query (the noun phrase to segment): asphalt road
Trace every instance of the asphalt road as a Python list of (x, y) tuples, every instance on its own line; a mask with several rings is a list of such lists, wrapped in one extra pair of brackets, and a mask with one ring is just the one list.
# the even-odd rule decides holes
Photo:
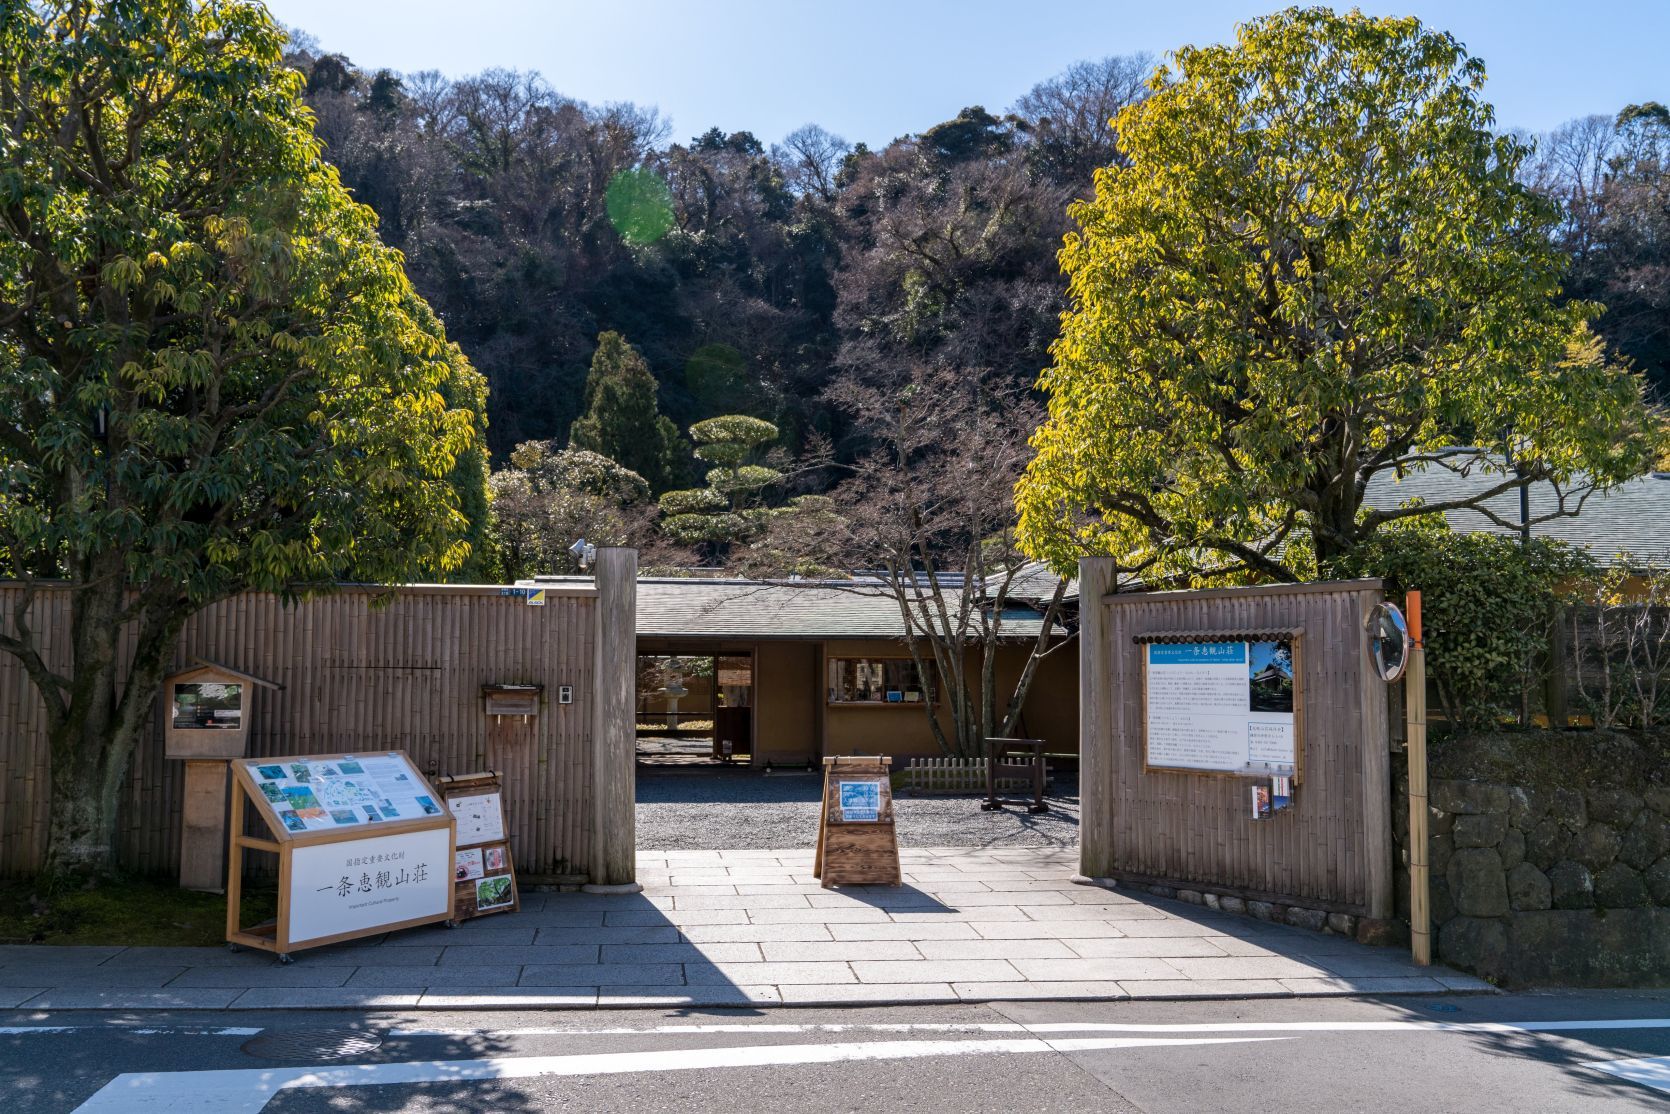
[[(1663, 1111), (1670, 1108), (1670, 992), (1351, 1000), (1093, 1003), (804, 1010), (392, 1013), (286, 1011), (206, 1014), (14, 1013), (0, 1016), (0, 1108), (12, 1113), (171, 1114), (600, 1110), (663, 1111), (1331, 1111)], [(312, 1042), (357, 1043), (334, 1058), (296, 1050)]]

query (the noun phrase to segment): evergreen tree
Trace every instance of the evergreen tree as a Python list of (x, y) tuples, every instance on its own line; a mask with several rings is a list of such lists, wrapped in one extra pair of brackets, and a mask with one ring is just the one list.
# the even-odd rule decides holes
[(654, 492), (666, 491), (681, 477), (685, 449), (674, 422), (659, 413), (656, 381), (642, 355), (615, 331), (600, 334), (585, 388), (585, 413), (571, 425), (569, 447), (599, 453), (643, 477)]
[(689, 431), (696, 444), (695, 456), (714, 466), (706, 473), (707, 487), (665, 492), (658, 501), (664, 514), (663, 529), (672, 540), (687, 545), (708, 544), (720, 550), (758, 539), (773, 512), (759, 504), (763, 490), (783, 480), (780, 470), (751, 462), (757, 451), (777, 440), (779, 429), (769, 422), (746, 415), (725, 415), (694, 424)]

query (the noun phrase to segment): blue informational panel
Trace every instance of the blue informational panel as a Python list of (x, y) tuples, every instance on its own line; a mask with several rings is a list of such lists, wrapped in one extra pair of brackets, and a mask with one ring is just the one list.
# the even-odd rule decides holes
[(881, 785), (877, 780), (863, 781), (838, 781), (838, 797), (843, 822), (871, 822), (879, 820), (881, 804)]
[(1149, 768), (1264, 775), (1297, 773), (1297, 741), (1294, 700), (1294, 654), (1292, 640), (1253, 641), (1214, 641), (1147, 644), (1145, 678), (1145, 761)]

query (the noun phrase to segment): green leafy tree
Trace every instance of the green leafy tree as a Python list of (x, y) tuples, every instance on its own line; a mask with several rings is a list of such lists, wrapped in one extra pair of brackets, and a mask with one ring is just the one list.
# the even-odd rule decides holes
[(585, 412), (570, 429), (570, 446), (604, 455), (644, 478), (654, 492), (665, 491), (681, 475), (684, 446), (674, 423), (659, 412), (656, 381), (643, 357), (618, 332), (601, 333), (585, 388)]
[(1366, 541), (1338, 570), (1345, 575), (1381, 576), (1394, 596), (1418, 589), (1422, 597), (1423, 632), (1431, 675), (1446, 725), (1452, 730), (1479, 730), (1514, 716), (1526, 726), (1543, 697), (1539, 694), (1551, 630), (1562, 603), (1599, 579), (1595, 561), (1584, 551), (1556, 541), (1536, 538), (1527, 544), (1517, 538), (1483, 533), (1449, 532), (1440, 519), (1382, 531)]
[(568, 548), (581, 538), (598, 545), (632, 545), (642, 549), (643, 535), (654, 529), (648, 485), (642, 477), (606, 457), (581, 449), (556, 450), (550, 442), (525, 442), (512, 452), (510, 466), (491, 475), (495, 536), (505, 578), (516, 579), (541, 574), (580, 572), (578, 564)]
[[(454, 572), (469, 558), (459, 490), (478, 436), (482, 385), (407, 283), (397, 254), (378, 243), (373, 213), (353, 202), (319, 152), (297, 74), (281, 65), (284, 35), (260, 4), (241, 0), (44, 0), (0, 7), (0, 409), (0, 557), (24, 588), (18, 608), (0, 620), (0, 648), (19, 660), (37, 689), (49, 727), (52, 804), (46, 869), (58, 879), (90, 880), (112, 871), (117, 796), (136, 742), (152, 726), (159, 689), (184, 621), (207, 603), (247, 588), (299, 595), (347, 575), (383, 582)], [(43, 632), (32, 599), (43, 581), (69, 590), (69, 627)]]
[(725, 415), (698, 422), (689, 429), (697, 458), (715, 466), (706, 473), (707, 487), (670, 491), (660, 497), (659, 504), (665, 516), (661, 526), (671, 540), (686, 545), (707, 545), (720, 553), (760, 537), (773, 510), (760, 504), (764, 490), (783, 481), (781, 470), (752, 462), (764, 447), (778, 440), (778, 427), (764, 420), (745, 415)]
[[(1638, 378), (1608, 364), (1581, 329), (1595, 306), (1559, 300), (1563, 256), (1550, 238), (1558, 210), (1516, 180), (1527, 147), (1493, 131), (1481, 62), (1418, 21), (1295, 8), (1242, 25), (1233, 45), (1183, 49), (1154, 79), (1152, 96), (1121, 111), (1115, 125), (1127, 164), (1098, 171), (1096, 197), (1070, 209), (1079, 226), (1060, 253), (1073, 304), (1042, 380), (1050, 417), (1034, 438), (1036, 455), (1018, 489), (1023, 545), (1065, 570), (1084, 552), (1114, 555), (1155, 581), (1232, 576), (1291, 580), (1330, 566), (1386, 523), (1473, 505), (1539, 478), (1571, 490), (1633, 475), (1646, 460), (1647, 425)], [(1498, 482), (1457, 501), (1364, 512), (1363, 495), (1373, 475), (1423, 465), (1494, 472)]]

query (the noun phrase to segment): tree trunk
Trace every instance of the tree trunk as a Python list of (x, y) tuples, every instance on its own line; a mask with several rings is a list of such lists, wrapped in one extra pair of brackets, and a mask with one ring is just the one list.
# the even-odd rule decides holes
[(157, 696), (171, 660), (173, 646), (189, 610), (177, 593), (151, 588), (141, 595), (134, 655), (125, 678), (120, 677), (118, 653), (125, 601), (121, 576), (103, 576), (75, 589), (72, 605), (73, 672), (63, 711), (50, 730), (51, 796), (48, 849), (44, 873), (54, 886), (89, 886), (116, 873), (115, 831), (120, 791), (135, 747), (152, 724)]
[(115, 874), (114, 837), (119, 791), (136, 739), (116, 732), (110, 716), (78, 720), (68, 720), (51, 735), (51, 803), (48, 852), (44, 872), (54, 885), (85, 886)]

